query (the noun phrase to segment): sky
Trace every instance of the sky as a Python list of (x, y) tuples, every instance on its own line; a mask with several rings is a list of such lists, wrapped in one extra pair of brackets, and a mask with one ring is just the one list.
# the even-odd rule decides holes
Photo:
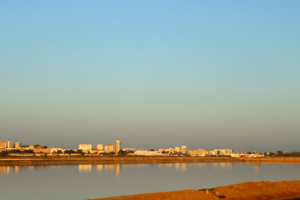
[(203, 148), (209, 150), (220, 148), (227, 148), (250, 151), (299, 151), (300, 129), (300, 2), (291, 0), (283, 1), (266, 0), (226, 1), (167, 1), (140, 1), (136, 0), (120, 1), (80, 1), (76, 0), (52, 1), (0, 1), (0, 140), (19, 142), (26, 144), (43, 144), (49, 147), (78, 148), (79, 144), (106, 145), (121, 139), (122, 147), (154, 149), (174, 147), (184, 145), (189, 149)]

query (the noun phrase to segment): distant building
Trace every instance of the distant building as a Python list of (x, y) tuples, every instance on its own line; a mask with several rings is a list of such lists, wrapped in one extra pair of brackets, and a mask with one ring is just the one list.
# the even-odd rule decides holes
[(16, 142), (15, 145), (16, 150), (17, 149), (21, 149), (22, 147), (22, 143), (20, 142)]
[(232, 154), (232, 149), (214, 149), (214, 154), (217, 155), (225, 155)]
[(103, 145), (102, 144), (98, 144), (97, 147), (98, 150), (103, 150)]
[(106, 147), (106, 152), (114, 152), (115, 150), (114, 145), (112, 144), (108, 144)]
[(57, 153), (59, 151), (63, 152), (63, 149), (58, 147), (52, 147), (54, 148), (50, 148), (50, 153)]
[(174, 150), (178, 152), (180, 151), (180, 147), (175, 147), (175, 149)]
[(45, 148), (43, 149), (33, 149), (33, 152), (36, 153), (44, 153), (49, 154), (50, 153), (50, 149)]
[(7, 141), (7, 148), (14, 148), (14, 143), (11, 141)]
[(92, 150), (92, 145), (90, 144), (79, 144), (79, 148), (77, 149), (88, 151)]
[(205, 156), (208, 152), (204, 149), (198, 149), (196, 150), (189, 150), (189, 154), (192, 156)]
[(0, 148), (7, 148), (7, 143), (4, 141), (0, 141)]
[(116, 148), (115, 151), (117, 154), (121, 149), (121, 141), (120, 140), (116, 140), (115, 145)]
[(187, 149), (187, 147), (183, 145), (182, 144), (181, 149), (182, 151), (186, 151)]

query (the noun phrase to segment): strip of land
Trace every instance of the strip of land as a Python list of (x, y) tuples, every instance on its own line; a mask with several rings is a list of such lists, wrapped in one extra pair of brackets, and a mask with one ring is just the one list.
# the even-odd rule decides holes
[(87, 157), (81, 156), (83, 157), (25, 157), (6, 157), (0, 158), (0, 164), (18, 165), (23, 164), (40, 164), (45, 165), (78, 164), (124, 164), (157, 163), (198, 163), (221, 162), (231, 162), (254, 163), (300, 163), (300, 157), (277, 157), (255, 158), (242, 158), (220, 157), (195, 157), (187, 156), (161, 157), (139, 156), (118, 156), (104, 157), (106, 156), (98, 157)]
[(94, 199), (92, 200), (212, 200), (216, 199), (237, 200), (277, 200), (300, 199), (300, 181), (292, 181), (266, 182), (249, 182), (214, 188), (213, 189), (191, 190), (185, 190), (169, 192), (150, 193), (140, 194), (125, 196), (113, 197)]

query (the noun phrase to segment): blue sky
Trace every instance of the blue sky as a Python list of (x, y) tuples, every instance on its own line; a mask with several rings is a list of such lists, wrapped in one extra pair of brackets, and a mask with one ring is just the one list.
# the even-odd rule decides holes
[(50, 1), (46, 2), (32, 1), (1, 1), (0, 6), (0, 120), (0, 140), (20, 141), (25, 144), (42, 144), (76, 149), (80, 143), (97, 144), (108, 144), (120, 139), (123, 147), (146, 148), (166, 148), (184, 145), (191, 149), (204, 148), (208, 150), (216, 148), (244, 148), (249, 151), (299, 151), (300, 127), (300, 36), (300, 3), (296, 1), (110, 1)]

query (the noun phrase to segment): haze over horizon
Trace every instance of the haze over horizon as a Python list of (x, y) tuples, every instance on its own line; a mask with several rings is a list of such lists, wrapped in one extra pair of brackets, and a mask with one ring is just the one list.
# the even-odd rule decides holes
[(78, 144), (105, 144), (114, 143), (117, 139), (122, 141), (122, 147), (143, 148), (166, 148), (185, 145), (190, 149), (202, 148), (209, 150), (220, 148), (229, 148), (250, 151), (300, 151), (300, 25), (300, 1), (294, 1), (178, 1), (76, 1), (50, 1), (42, 2), (30, 1), (0, 1), (0, 140), (19, 142), (26, 144), (44, 144), (50, 147), (78, 148)]

